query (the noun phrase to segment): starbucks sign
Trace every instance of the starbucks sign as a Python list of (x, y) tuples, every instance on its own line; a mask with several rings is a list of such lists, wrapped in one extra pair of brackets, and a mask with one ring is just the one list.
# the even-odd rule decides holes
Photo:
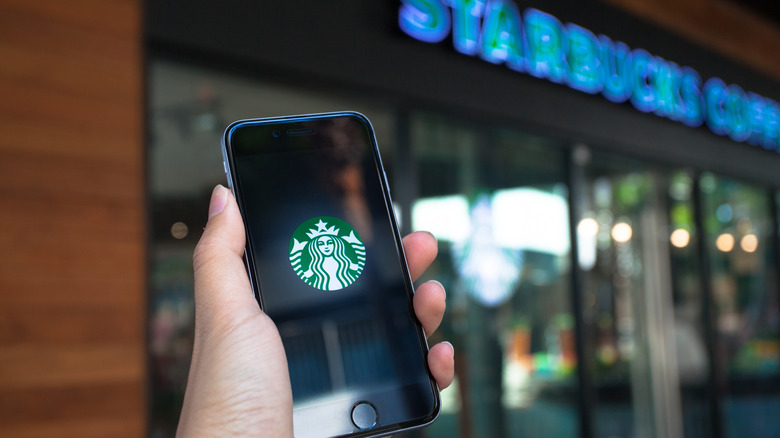
[(289, 245), (289, 257), (292, 268), (298, 277), (308, 285), (321, 290), (340, 290), (354, 283), (361, 274), (365, 265), (366, 255), (365, 247), (358, 233), (346, 222), (335, 217), (319, 216), (310, 219), (300, 224), (291, 237)]

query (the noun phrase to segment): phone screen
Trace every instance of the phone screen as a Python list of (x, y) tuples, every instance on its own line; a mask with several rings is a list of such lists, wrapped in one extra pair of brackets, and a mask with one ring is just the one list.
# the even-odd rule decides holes
[[(297, 423), (322, 426), (323, 416), (331, 417), (359, 402), (369, 402), (377, 412), (377, 428), (432, 421), (438, 409), (438, 391), (427, 370), (425, 338), (411, 308), (411, 286), (371, 124), (359, 114), (343, 113), (236, 122), (226, 130), (225, 145), (233, 187), (247, 227), (247, 263), (263, 310), (275, 321), (282, 337), (288, 359), (296, 419), (296, 436), (304, 436)], [(347, 412), (345, 424), (354, 429)]]

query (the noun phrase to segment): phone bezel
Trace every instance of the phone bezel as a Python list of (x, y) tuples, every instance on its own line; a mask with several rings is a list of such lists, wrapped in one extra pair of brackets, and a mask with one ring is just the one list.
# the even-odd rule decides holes
[[(222, 137), (222, 145), (223, 165), (230, 190), (233, 192), (242, 215), (246, 232), (246, 243), (244, 259), (251, 284), (256, 298), (261, 308), (264, 308), (261, 283), (255, 274), (256, 270), (253, 259), (254, 249), (247, 222), (244, 216), (244, 203), (239, 181), (234, 177), (236, 173), (233, 149), (231, 140), (235, 132), (241, 128), (262, 125), (278, 125), (345, 117), (356, 118), (366, 130), (372, 151), (375, 173), (382, 191), (387, 217), (392, 230), (396, 252), (400, 259), (407, 296), (407, 311), (415, 323), (419, 343), (426, 358), (429, 350), (426, 336), (422, 327), (414, 312), (413, 305), (414, 285), (409, 270), (400, 232), (394, 210), (387, 180), (373, 127), (368, 118), (359, 112), (351, 111), (332, 112), (274, 117), (242, 119), (234, 122), (227, 126)], [(341, 436), (348, 437), (370, 437), (410, 430), (423, 427), (435, 421), (441, 410), (440, 390), (426, 363), (425, 365), (429, 380), (434, 401), (432, 412), (425, 416), (393, 425), (385, 425), (378, 429), (360, 430)], [(335, 401), (329, 403), (343, 405), (346, 401)]]

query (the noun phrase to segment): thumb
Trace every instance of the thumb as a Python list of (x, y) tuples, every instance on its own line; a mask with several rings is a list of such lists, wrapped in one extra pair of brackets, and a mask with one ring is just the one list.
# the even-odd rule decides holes
[(209, 207), (209, 219), (202, 236), (195, 249), (193, 257), (194, 273), (194, 294), (196, 309), (196, 320), (199, 316), (203, 322), (228, 314), (234, 314), (238, 310), (252, 309), (256, 312), (258, 307), (254, 298), (242, 257), (244, 253), (245, 235), (243, 221), (234, 197), (230, 191), (219, 184), (213, 190)]
[(243, 255), (245, 240), (245, 235), (243, 223), (234, 197), (230, 190), (221, 185), (217, 185), (212, 192), (209, 208), (209, 218), (198, 246), (204, 246), (215, 245), (222, 249), (227, 250), (241, 257)]

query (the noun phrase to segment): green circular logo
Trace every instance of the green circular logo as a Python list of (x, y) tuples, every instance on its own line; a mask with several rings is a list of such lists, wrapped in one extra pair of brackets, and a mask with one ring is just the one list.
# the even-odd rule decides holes
[(307, 284), (320, 290), (340, 290), (352, 284), (361, 274), (365, 264), (366, 256), (365, 246), (357, 232), (346, 222), (337, 218), (325, 216), (312, 218), (300, 224), (291, 237), (289, 247), (289, 257), (293, 271)]

